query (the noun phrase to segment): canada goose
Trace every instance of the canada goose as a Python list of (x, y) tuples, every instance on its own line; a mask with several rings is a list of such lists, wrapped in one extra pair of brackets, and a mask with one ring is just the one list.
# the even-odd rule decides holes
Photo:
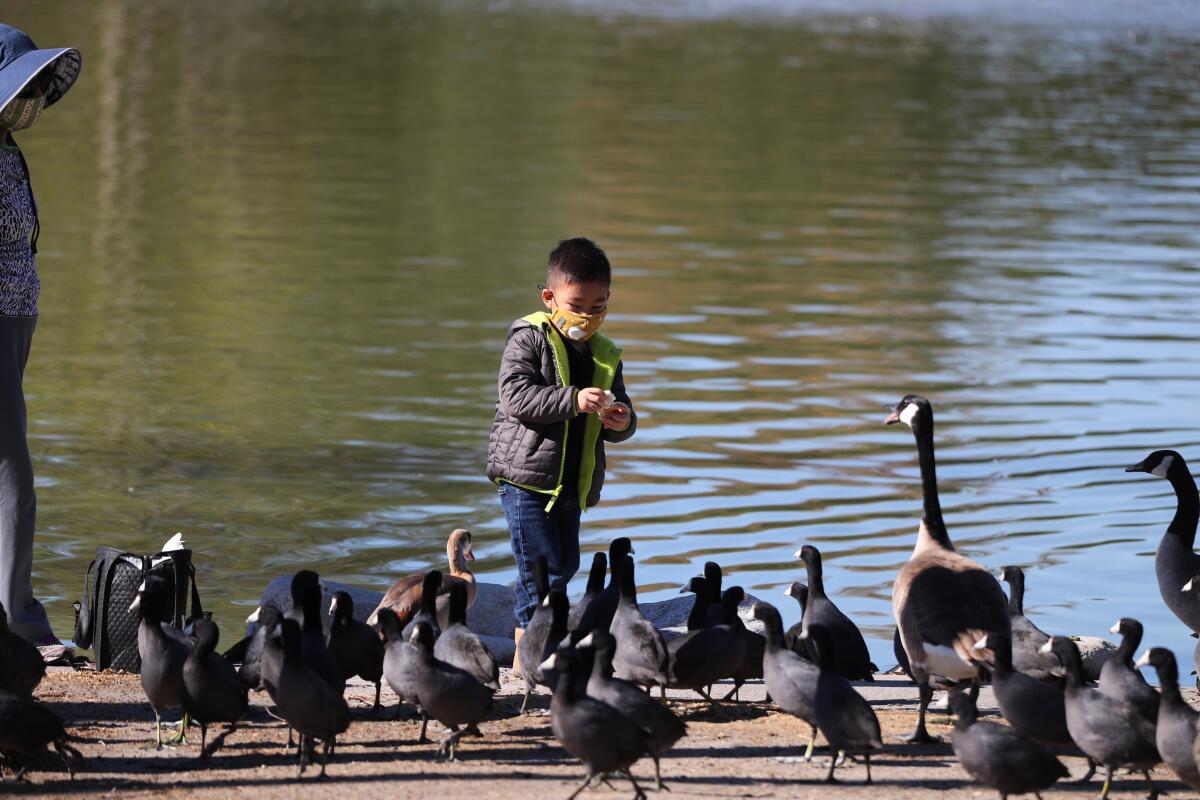
[(631, 719), (609, 704), (588, 696), (579, 685), (576, 674), (583, 668), (580, 654), (572, 648), (557, 649), (541, 666), (544, 671), (553, 670), (560, 675), (551, 704), (551, 731), (567, 753), (583, 762), (588, 771), (585, 779), (567, 800), (572, 800), (598, 777), (613, 773), (624, 774), (634, 786), (636, 800), (644, 800), (646, 796), (628, 769), (650, 750), (644, 731)]
[(1110, 628), (1110, 633), (1120, 633), (1121, 641), (1116, 652), (1102, 666), (1098, 683), (1099, 690), (1103, 693), (1132, 704), (1151, 725), (1156, 725), (1159, 714), (1160, 697), (1158, 692), (1148, 685), (1140, 672), (1133, 666), (1133, 658), (1144, 632), (1140, 622), (1131, 618), (1122, 618)]
[(449, 610), (449, 624), (437, 639), (433, 651), (436, 658), (464, 670), (493, 692), (499, 690), (499, 667), (494, 657), (478, 636), (466, 626), (466, 586), (457, 584), (451, 587)]
[(524, 714), (530, 697), (538, 685), (546, 686), (553, 692), (557, 682), (557, 672), (544, 670), (542, 664), (562, 643), (568, 634), (567, 621), (569, 614), (569, 603), (565, 591), (556, 588), (550, 590), (535, 612), (535, 616), (543, 607), (549, 612), (550, 622), (547, 630), (538, 638), (530, 639), (529, 628), (521, 640), (522, 654), (522, 675), (525, 685), (525, 693), (519, 712)]
[(670, 656), (661, 632), (640, 612), (637, 601), (633, 558), (626, 556), (617, 562), (618, 572), (619, 601), (609, 629), (617, 643), (613, 663), (615, 676), (641, 685), (666, 687), (668, 680)]
[(1054, 652), (1066, 670), (1065, 703), (1068, 729), (1072, 739), (1083, 752), (1106, 768), (1106, 778), (1100, 796), (1102, 800), (1107, 797), (1115, 769), (1125, 767), (1142, 772), (1149, 786), (1151, 800), (1158, 794), (1148, 771), (1160, 761), (1155, 742), (1155, 726), (1144, 718), (1133, 705), (1086, 685), (1081, 659), (1077, 645), (1067, 637), (1053, 636), (1043, 647), (1044, 652)]
[(957, 681), (978, 681), (980, 661), (990, 662), (990, 652), (974, 650), (974, 644), (989, 630), (1010, 630), (1007, 598), (996, 579), (985, 568), (956, 552), (944, 523), (938, 495), (934, 449), (934, 420), (930, 401), (916, 395), (906, 395), (886, 419), (884, 424), (905, 423), (912, 429), (916, 442), (922, 481), (923, 512), (913, 553), (900, 571), (893, 585), (892, 605), (904, 650), (909, 658), (912, 675), (920, 690), (918, 728), (905, 740), (917, 742), (937, 741), (926, 731), (926, 711), (932, 695), (930, 675)]
[(1183, 591), (1182, 587), (1194, 576), (1200, 573), (1200, 556), (1193, 551), (1200, 506), (1196, 484), (1182, 456), (1172, 450), (1159, 450), (1153, 452), (1142, 461), (1126, 468), (1125, 472), (1144, 472), (1156, 477), (1169, 480), (1176, 494), (1177, 504), (1176, 512), (1157, 548), (1155, 562), (1155, 570), (1161, 596), (1168, 607), (1193, 633), (1200, 632), (1200, 594)]
[(610, 543), (608, 561), (610, 576), (608, 585), (593, 598), (581, 614), (576, 627), (571, 630), (572, 644), (576, 643), (593, 630), (609, 630), (616, 610), (620, 594), (618, 578), (618, 565), (633, 552), (631, 541), (626, 537), (617, 537)]
[(45, 674), (45, 662), (36, 647), (11, 631), (8, 626), (7, 614), (3, 604), (0, 604), (0, 690), (7, 690), (22, 694), (31, 694)]
[[(467, 530), (459, 528), (453, 531), (448, 538), (446, 546), (449, 575), (444, 575), (438, 591), (437, 602), (439, 624), (443, 626), (447, 623), (449, 588), (456, 582), (463, 582), (467, 589), (468, 609), (474, 604), (477, 590), (475, 576), (469, 571), (469, 562), (474, 560), (472, 545), (472, 534)], [(384, 608), (389, 608), (396, 612), (402, 626), (406, 627), (419, 608), (423, 582), (427, 573), (421, 572), (402, 577), (394, 582), (367, 620), (367, 625), (378, 626), (378, 612)]]
[(800, 608), (801, 620), (788, 628), (784, 635), (786, 646), (808, 659), (808, 655), (800, 638), (803, 632), (803, 617), (806, 609), (808, 597), (808, 586), (798, 581), (793, 581), (784, 592), (784, 595), (795, 599)]
[[(585, 593), (571, 609), (568, 621), (568, 629), (573, 632), (578, 626), (586, 610), (594, 597), (603, 591), (607, 567), (607, 555), (603, 552), (595, 552), (585, 588)], [(526, 636), (529, 631), (527, 625)]]
[(294, 575), (291, 585), (292, 609), (284, 616), (300, 624), (302, 656), (306, 664), (339, 692), (344, 691), (345, 682), (337, 662), (328, 647), (321, 612), (322, 596), (323, 592), (318, 574), (311, 570), (301, 570)]
[[(182, 704), (190, 719), (199, 724), (202, 732), (200, 758), (206, 759), (217, 750), (245, 712), (248, 706), (247, 691), (232, 664), (214, 651), (219, 639), (219, 628), (211, 619), (201, 618), (193, 623), (194, 647), (183, 662), (180, 689)], [(206, 748), (207, 726), (216, 722), (229, 722), (231, 727), (216, 738), (210, 747)]]
[(490, 714), (493, 703), (492, 692), (466, 671), (438, 659), (433, 652), (434, 641), (431, 627), (426, 622), (417, 622), (408, 638), (418, 650), (413, 666), (419, 702), (424, 713), (450, 729), (451, 733), (439, 745), (436, 756), (455, 761), (458, 740), (468, 732), (478, 732), (477, 725)]
[(39, 754), (49, 745), (53, 747), (72, 777), (74, 776), (74, 758), (82, 758), (81, 753), (68, 743), (71, 737), (66, 732), (61, 718), (54, 712), (25, 693), (0, 689), (0, 751), (10, 758), (18, 754), (27, 757), (18, 770), (11, 762), (15, 772), (14, 780), (20, 781)]
[(375, 696), (373, 709), (379, 710), (384, 656), (384, 645), (375, 630), (363, 622), (354, 619), (354, 600), (348, 592), (338, 590), (332, 598), (329, 611), (332, 620), (330, 624), (328, 646), (344, 679), (357, 676), (375, 685)]
[(1010, 794), (1038, 793), (1069, 774), (1065, 766), (1054, 756), (1010, 727), (990, 722), (978, 722), (976, 704), (969, 692), (954, 692), (950, 700), (956, 719), (951, 739), (954, 752), (964, 770), (977, 782), (997, 790), (1003, 800)]
[(686, 726), (670, 709), (643, 692), (634, 684), (612, 677), (612, 658), (616, 645), (612, 636), (606, 632), (594, 631), (578, 643), (577, 648), (593, 648), (593, 664), (586, 687), (587, 696), (611, 706), (635, 723), (643, 732), (649, 754), (655, 765), (656, 788), (663, 789), (659, 761), (660, 757), (686, 734)]
[[(179, 630), (164, 621), (169, 589), (164, 580), (151, 574), (141, 584), (128, 610), (139, 615), (138, 648), (141, 664), (139, 672), (141, 684), (154, 712), (156, 724), (156, 749), (162, 749), (161, 712), (181, 705), (180, 687), (183, 664), (192, 648), (192, 641)], [(187, 716), (185, 712), (178, 734), (167, 743), (177, 744), (186, 742)]]
[(817, 732), (817, 720), (815, 712), (815, 702), (820, 668), (785, 645), (782, 623), (778, 610), (770, 604), (757, 601), (751, 609), (752, 616), (764, 623), (766, 644), (764, 656), (764, 681), (771, 698), (780, 709), (806, 722), (811, 728), (810, 737), (804, 756), (805, 761), (811, 760)]
[(1200, 770), (1197, 766), (1194, 750), (1197, 739), (1197, 721), (1200, 715), (1184, 701), (1179, 691), (1178, 672), (1175, 658), (1172, 652), (1166, 648), (1156, 647), (1148, 649), (1136, 663), (1138, 667), (1153, 666), (1158, 674), (1161, 691), (1161, 701), (1159, 705), (1156, 728), (1156, 746), (1165, 763), (1172, 769), (1179, 778), (1193, 788), (1200, 788)]
[(794, 555), (804, 561), (808, 575), (808, 596), (802, 622), (802, 635), (813, 624), (821, 624), (827, 630), (832, 642), (834, 668), (841, 674), (851, 680), (873, 681), (873, 672), (878, 669), (870, 660), (865, 640), (857, 627), (827, 596), (824, 591), (821, 553), (813, 545), (805, 545)]
[(267, 684), (281, 717), (300, 734), (299, 757), (299, 775), (303, 773), (315, 752), (314, 740), (319, 740), (324, 744), (320, 775), (324, 775), (334, 747), (337, 735), (348, 729), (350, 722), (349, 710), (340, 689), (332, 685), (306, 662), (303, 656), (303, 634), (296, 620), (284, 617), (267, 637), (265, 650), (273, 651), (280, 661), (274, 684)]
[(1009, 608), (1011, 627), (1012, 664), (1015, 670), (1043, 680), (1062, 681), (1063, 669), (1052, 654), (1041, 653), (1040, 649), (1050, 637), (1024, 615), (1023, 602), (1025, 587), (1025, 575), (1019, 566), (1004, 566), (1002, 570), (1002, 579), (1009, 584)]
[(883, 750), (880, 725), (870, 705), (837, 669), (833, 639), (826, 627), (819, 623), (811, 623), (805, 635), (818, 664), (819, 673), (814, 708), (818, 727), (834, 752), (825, 782), (836, 782), (834, 775), (838, 759), (836, 754), (862, 755), (866, 767), (866, 784), (872, 783), (870, 768), (870, 755)]
[[(722, 623), (697, 629), (671, 639), (667, 644), (669, 655), (669, 686), (673, 688), (691, 689), (710, 703), (716, 703), (711, 694), (706, 688), (719, 681), (733, 676), (742, 665), (745, 655), (745, 641), (740, 632), (733, 625)], [(723, 616), (731, 612), (736, 615), (738, 596), (735, 592), (722, 599)], [(704, 583), (695, 583), (699, 587), (704, 587)], [(618, 639), (618, 654), (621, 645)]]

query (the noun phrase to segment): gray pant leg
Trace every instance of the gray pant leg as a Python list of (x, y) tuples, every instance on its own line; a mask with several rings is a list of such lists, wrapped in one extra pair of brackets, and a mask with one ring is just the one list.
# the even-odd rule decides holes
[(33, 596), (31, 578), (36, 506), (32, 465), (26, 437), (26, 410), (23, 389), (23, 376), (37, 317), (0, 317), (0, 600), (6, 609), (10, 627), (20, 636), (33, 642), (52, 633), (44, 608)]

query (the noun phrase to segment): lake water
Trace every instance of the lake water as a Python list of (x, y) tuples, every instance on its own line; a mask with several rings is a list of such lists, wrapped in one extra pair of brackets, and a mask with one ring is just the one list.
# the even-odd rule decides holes
[(1149, 642), (1171, 645), (1189, 663), (1193, 642), (1157, 596), (1152, 553), (1175, 508), (1169, 485), (1121, 469), (1163, 446), (1200, 460), (1200, 319), (1200, 37), (1195, 9), (1169, 2), (1136, 12), (1119, 4), (1020, 4), (999, 11), (947, 0), (893, 17), (870, 4), (551, 3), (243, 2), (228, 5), (59, 0), (10, 9), (6, 21), (30, 31), (40, 46), (80, 46), (86, 68), (72, 94), (23, 137), (42, 210), (42, 312), (26, 381), (40, 500), (35, 585), (64, 635), (95, 544), (152, 550), (177, 530), (197, 549), (203, 595), (226, 630), (237, 627), (271, 577), (311, 565), (327, 578), (383, 589), (398, 575), (442, 564), (445, 535), (459, 525), (475, 531), (480, 576), (510, 582), (515, 571), (496, 494), (482, 475), (503, 334), (511, 320), (535, 309), (547, 251), (561, 237), (586, 233), (607, 249), (616, 269), (607, 333), (625, 347), (626, 377), (642, 423), (633, 441), (611, 449), (605, 500), (583, 520), (587, 552), (624, 533), (635, 540), (643, 598), (669, 598), (708, 559), (720, 560), (735, 583), (799, 616), (781, 589), (803, 572), (793, 553), (805, 542), (822, 549), (830, 592), (866, 630), (876, 663), (891, 665), (890, 582), (912, 547), (921, 503), (910, 432), (882, 426), (885, 405), (914, 390), (934, 400), (943, 507), (958, 548), (990, 567), (1025, 565), (1030, 613), (1047, 631), (1102, 635), (1123, 614), (1144, 620)]

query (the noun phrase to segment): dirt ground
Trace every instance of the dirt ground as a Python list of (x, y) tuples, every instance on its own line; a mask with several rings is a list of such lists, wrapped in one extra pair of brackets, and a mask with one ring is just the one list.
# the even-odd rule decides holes
[[(36, 696), (63, 716), (83, 757), (72, 780), (55, 757), (47, 754), (25, 784), (0, 784), (0, 794), (25, 797), (114, 795), (120, 797), (251, 797), (255, 798), (421, 796), (448, 800), (486, 798), (567, 798), (583, 777), (583, 768), (557, 745), (549, 729), (548, 694), (534, 698), (535, 713), (518, 716), (520, 696), (516, 681), (506, 672), (492, 719), (482, 725), (483, 739), (463, 738), (457, 763), (435, 761), (434, 750), (445, 729), (430, 722), (431, 744), (416, 744), (419, 724), (408, 709), (398, 710), (395, 696), (384, 686), (382, 718), (371, 711), (373, 688), (359, 683), (346, 690), (355, 721), (341, 738), (325, 779), (318, 779), (315, 768), (298, 777), (296, 755), (284, 753), (285, 728), (268, 714), (269, 697), (254, 694), (248, 719), (206, 765), (198, 760), (199, 729), (193, 729), (190, 745), (154, 751), (153, 717), (136, 676), (55, 670), (39, 686)], [(873, 786), (864, 786), (864, 766), (848, 762), (837, 770), (840, 786), (823, 784), (829, 755), (819, 746), (813, 764), (801, 761), (808, 726), (762, 702), (762, 685), (747, 687), (746, 700), (721, 704), (714, 714), (705, 703), (672, 697), (672, 708), (688, 722), (689, 733), (663, 761), (662, 772), (671, 798), (775, 797), (918, 798), (935, 791), (946, 797), (989, 797), (991, 792), (973, 784), (957, 764), (949, 744), (914, 746), (896, 741), (915, 724), (916, 690), (909, 683), (889, 677), (862, 688), (880, 718), (888, 751), (872, 760)], [(1059, 784), (1044, 797), (1087, 797), (1100, 792), (1100, 779), (1085, 785)], [(1145, 796), (1140, 776), (1119, 776), (1114, 783), (1114, 796)], [(1195, 794), (1161, 767), (1153, 774), (1157, 783), (1176, 797)], [(615, 789), (601, 786), (587, 790), (581, 797), (632, 797), (628, 781), (614, 781)], [(634, 767), (635, 778), (653, 794), (653, 766), (647, 759)], [(934, 714), (931, 732), (948, 735), (948, 720)], [(1065, 758), (1073, 777), (1083, 773), (1083, 759)], [(980, 700), (981, 711), (992, 706), (986, 689)]]

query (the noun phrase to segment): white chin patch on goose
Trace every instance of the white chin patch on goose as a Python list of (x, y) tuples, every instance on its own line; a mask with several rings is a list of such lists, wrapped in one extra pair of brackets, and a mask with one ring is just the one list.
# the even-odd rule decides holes
[(919, 411), (919, 407), (913, 403), (909, 403), (901, 412), (899, 416), (900, 421), (910, 427), (911, 427), (913, 420)]
[(1169, 470), (1175, 457), (1169, 455), (1162, 458), (1161, 462), (1150, 472), (1153, 476), (1161, 478), (1166, 478)]

